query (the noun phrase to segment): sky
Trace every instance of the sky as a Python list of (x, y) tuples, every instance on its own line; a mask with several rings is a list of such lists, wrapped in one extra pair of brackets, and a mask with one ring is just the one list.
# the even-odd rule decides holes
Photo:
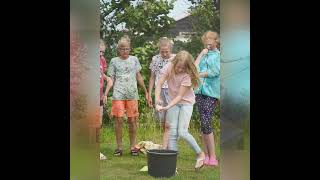
[(169, 13), (169, 16), (175, 18), (173, 19), (177, 19), (182, 16), (186, 14), (188, 9), (192, 4), (187, 0), (177, 0), (174, 5), (174, 9)]
[[(181, 18), (186, 16), (187, 12), (189, 7), (193, 5), (187, 0), (176, 0), (175, 4), (174, 2), (174, 7), (168, 15), (170, 17), (171, 17), (176, 20), (181, 19)], [(118, 27), (120, 29), (124, 26), (120, 24)], [(132, 3), (134, 3), (134, 4), (138, 1), (136, 1)]]
[[(174, 8), (169, 14), (169, 16), (175, 19), (176, 19), (176, 17), (184, 16), (188, 9), (192, 4), (187, 0), (176, 0), (176, 2), (174, 4)], [(133, 4), (136, 4), (137, 2), (138, 1), (134, 1)], [(172, 0), (168, 0), (170, 1)]]

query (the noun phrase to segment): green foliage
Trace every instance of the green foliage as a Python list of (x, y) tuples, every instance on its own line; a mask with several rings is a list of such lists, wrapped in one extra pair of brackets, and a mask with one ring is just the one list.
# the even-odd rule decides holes
[[(158, 54), (158, 50), (157, 43), (160, 37), (164, 36), (169, 37), (168, 30), (175, 25), (174, 20), (168, 16), (169, 12), (173, 9), (173, 3), (176, 1), (153, 0), (145, 1), (137, 1), (137, 3), (133, 3), (134, 1), (117, 0), (105, 1), (101, 0), (101, 29), (100, 36), (107, 44), (106, 57), (109, 62), (112, 57), (117, 56), (116, 43), (125, 34), (130, 35), (132, 50), (130, 54), (136, 56), (139, 60), (142, 67), (141, 73), (144, 79), (145, 85), (148, 86), (150, 74), (149, 65), (153, 56)], [(190, 41), (185, 43), (180, 41), (174, 41), (173, 54), (182, 50), (186, 50), (192, 54), (195, 59), (203, 48), (201, 37), (205, 31), (211, 30), (219, 32), (220, 25), (219, 12), (215, 1), (209, 0), (203, 0), (199, 1), (194, 1), (190, 10), (192, 18), (193, 32), (197, 33), (191, 37)], [(147, 121), (154, 121), (154, 110), (148, 107), (144, 96), (144, 92), (139, 86), (139, 108), (140, 116), (139, 121), (144, 128), (149, 129)], [(215, 130), (215, 135), (218, 135), (220, 131), (220, 106), (217, 106), (215, 115), (212, 122)], [(193, 113), (191, 127), (189, 128), (200, 130), (200, 124), (198, 110), (195, 108)], [(110, 109), (105, 108), (104, 119), (105, 125), (109, 125), (113, 122), (110, 117)], [(107, 107), (111, 107), (111, 99), (112, 89), (109, 95)]]
[(151, 43), (162, 36), (166, 35), (168, 31), (175, 23), (174, 19), (168, 16), (170, 11), (173, 7), (174, 0), (172, 1), (157, 0), (141, 1), (136, 1), (136, 4), (132, 1), (116, 0), (110, 1), (102, 1), (100, 8), (101, 14), (100, 19), (101, 29), (100, 34), (101, 38), (105, 40), (110, 48), (107, 51), (106, 55), (108, 59), (115, 56), (116, 54), (115, 48), (118, 40), (125, 34), (129, 35), (131, 39), (131, 44), (132, 48), (145, 47), (147, 43)]
[(220, 21), (219, 10), (216, 6), (215, 2), (212, 0), (204, 0), (196, 6), (191, 8), (192, 21), (193, 27), (193, 31), (197, 33), (198, 36), (200, 36), (205, 32), (209, 30), (215, 31), (219, 33), (220, 31)]

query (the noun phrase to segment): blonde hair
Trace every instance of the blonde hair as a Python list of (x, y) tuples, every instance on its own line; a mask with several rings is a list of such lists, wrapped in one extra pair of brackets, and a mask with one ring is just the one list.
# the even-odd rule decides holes
[(122, 36), (118, 42), (117, 48), (124, 47), (122, 46), (128, 45), (130, 48), (131, 43), (130, 45), (131, 42), (129, 36), (125, 35), (123, 37)]
[(213, 40), (217, 43), (217, 47), (221, 46), (220, 45), (219, 34), (217, 32), (213, 31), (208, 31), (206, 32), (205, 32), (201, 38), (203, 45), (205, 46), (206, 41), (209, 40)]
[(185, 51), (180, 51), (175, 57), (172, 61), (173, 66), (171, 74), (175, 74), (175, 68), (178, 62), (183, 61), (185, 65), (186, 71), (187, 74), (190, 75), (192, 84), (192, 87), (197, 87), (199, 84), (199, 74), (195, 65), (194, 66), (194, 61), (193, 57), (189, 52)]
[(173, 46), (173, 41), (170, 39), (166, 37), (161, 37), (159, 40), (159, 41), (158, 45), (159, 49), (164, 46), (169, 46), (171, 50)]

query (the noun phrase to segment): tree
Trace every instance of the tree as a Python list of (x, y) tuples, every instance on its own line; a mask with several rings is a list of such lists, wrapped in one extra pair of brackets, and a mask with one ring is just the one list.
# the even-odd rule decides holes
[[(113, 48), (113, 52), (108, 53), (112, 56), (116, 55), (114, 49), (118, 39), (125, 34), (129, 35), (131, 39), (133, 48), (141, 48), (147, 45), (150, 45), (151, 40), (156, 40), (163, 36), (167, 34), (170, 27), (174, 26), (174, 19), (169, 17), (168, 15), (170, 11), (173, 7), (175, 1), (153, 0), (144, 1), (140, 0), (136, 1), (132, 0), (113, 0), (109, 1), (101, 0), (101, 4), (100, 8), (101, 14), (101, 27), (100, 36)], [(156, 43), (152, 42), (153, 46)]]
[(193, 29), (193, 32), (195, 32), (195, 35), (191, 37), (190, 41), (186, 43), (181, 42), (177, 41), (175, 43), (175, 51), (186, 50), (190, 52), (194, 57), (195, 59), (199, 52), (200, 53), (203, 48), (203, 43), (202, 45), (201, 37), (205, 32), (209, 30), (213, 31), (220, 32), (220, 21), (219, 8), (217, 8), (218, 3), (217, 2), (219, 1), (207, 0), (188, 0), (194, 5), (190, 7), (191, 21)]

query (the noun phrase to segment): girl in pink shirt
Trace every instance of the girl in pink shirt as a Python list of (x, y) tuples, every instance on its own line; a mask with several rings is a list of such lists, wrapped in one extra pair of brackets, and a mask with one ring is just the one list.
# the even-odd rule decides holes
[[(197, 143), (194, 138), (188, 131), (190, 121), (193, 110), (193, 105), (195, 102), (195, 95), (193, 91), (193, 87), (198, 87), (199, 75), (195, 66), (193, 62), (193, 58), (191, 54), (186, 51), (182, 51), (177, 54), (173, 60), (166, 65), (162, 71), (161, 76), (156, 86), (155, 96), (156, 104), (156, 110), (161, 112), (162, 111), (167, 111), (167, 120), (169, 123), (169, 134), (168, 149), (177, 151), (177, 141), (179, 137), (185, 140), (192, 148), (197, 155), (197, 158), (195, 168), (196, 171), (203, 167), (205, 155)], [(164, 107), (162, 102), (160, 98), (160, 94), (161, 88), (166, 80), (168, 84), (168, 89), (170, 100), (169, 104)]]

